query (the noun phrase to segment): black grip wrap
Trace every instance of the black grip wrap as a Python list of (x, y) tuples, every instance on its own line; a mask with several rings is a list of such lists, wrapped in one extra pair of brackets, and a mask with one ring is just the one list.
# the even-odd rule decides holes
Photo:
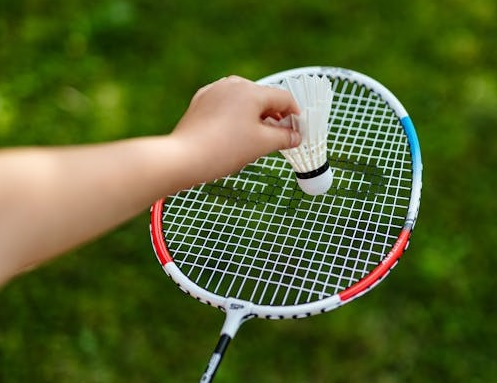
[(230, 336), (226, 334), (222, 334), (218, 342), (214, 351), (216, 353), (223, 355), (227, 348), (231, 340), (231, 338)]
[(226, 350), (231, 340), (230, 336), (226, 334), (222, 334), (218, 342), (214, 351), (207, 367), (204, 373), (201, 378), (200, 383), (211, 383), (215, 375)]
[(297, 178), (302, 179), (310, 179), (318, 176), (324, 173), (328, 170), (330, 166), (328, 161), (327, 160), (324, 164), (317, 169), (307, 172), (302, 173), (298, 172), (295, 173)]

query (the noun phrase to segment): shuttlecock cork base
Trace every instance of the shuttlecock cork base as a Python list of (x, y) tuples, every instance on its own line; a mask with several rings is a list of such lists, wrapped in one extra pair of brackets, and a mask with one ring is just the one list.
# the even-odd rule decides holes
[(324, 194), (329, 190), (332, 184), (333, 178), (333, 174), (328, 162), (325, 162), (322, 166), (315, 170), (308, 172), (303, 173), (295, 172), (295, 173), (299, 187), (307, 194), (314, 196)]
[(330, 81), (326, 76), (310, 75), (303, 75), (296, 77), (287, 77), (279, 83), (271, 86), (290, 91), (302, 112), (298, 115), (291, 115), (279, 121), (272, 119), (266, 121), (270, 124), (290, 127), (301, 134), (301, 144), (297, 147), (280, 151), (290, 164), (295, 172), (298, 184), (303, 191), (311, 196), (325, 194), (332, 185), (333, 175), (327, 159), (327, 148), (328, 126), (333, 95)]

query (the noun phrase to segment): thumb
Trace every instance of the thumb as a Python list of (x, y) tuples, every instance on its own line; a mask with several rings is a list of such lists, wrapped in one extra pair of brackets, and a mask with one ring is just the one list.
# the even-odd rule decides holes
[(274, 151), (292, 148), (298, 146), (301, 141), (301, 137), (298, 131), (294, 130), (290, 125), (284, 123), (283, 120), (278, 121), (270, 117), (267, 117), (262, 124), (262, 129), (264, 136), (261, 141), (266, 148), (266, 152), (269, 153)]

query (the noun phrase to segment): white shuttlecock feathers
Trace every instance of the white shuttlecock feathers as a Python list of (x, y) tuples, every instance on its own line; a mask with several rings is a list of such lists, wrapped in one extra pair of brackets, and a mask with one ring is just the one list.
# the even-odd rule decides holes
[(297, 181), (301, 189), (308, 194), (317, 195), (326, 193), (332, 185), (332, 172), (329, 166), (327, 155), (328, 121), (330, 114), (333, 94), (330, 81), (326, 76), (308, 75), (302, 75), (298, 77), (287, 77), (278, 87), (291, 92), (301, 111), (300, 115), (292, 115), (277, 122), (273, 120), (268, 123), (284, 126), (290, 126), (294, 129), (298, 130), (301, 136), (301, 144), (297, 147), (280, 151), (290, 164), (296, 173)]

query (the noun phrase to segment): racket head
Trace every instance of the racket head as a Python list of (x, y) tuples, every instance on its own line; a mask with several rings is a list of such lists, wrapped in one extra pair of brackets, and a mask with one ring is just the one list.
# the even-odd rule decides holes
[(151, 209), (150, 232), (155, 253), (164, 270), (184, 291), (200, 301), (227, 311), (234, 301), (250, 303), (250, 316), (272, 319), (299, 318), (329, 311), (362, 295), (378, 284), (397, 263), (407, 246), (417, 217), (420, 202), (422, 166), (420, 149), (414, 125), (401, 103), (387, 88), (366, 75), (342, 68), (326, 67), (305, 67), (282, 72), (261, 79), (257, 83), (268, 86), (280, 83), (284, 77), (314, 74), (330, 78), (334, 94), (329, 122), (328, 158), (335, 177), (328, 194), (314, 197), (306, 195), (298, 188), (292, 168), (280, 154), (273, 154), (262, 158), (244, 168), (240, 173), (190, 189), (156, 202)]

